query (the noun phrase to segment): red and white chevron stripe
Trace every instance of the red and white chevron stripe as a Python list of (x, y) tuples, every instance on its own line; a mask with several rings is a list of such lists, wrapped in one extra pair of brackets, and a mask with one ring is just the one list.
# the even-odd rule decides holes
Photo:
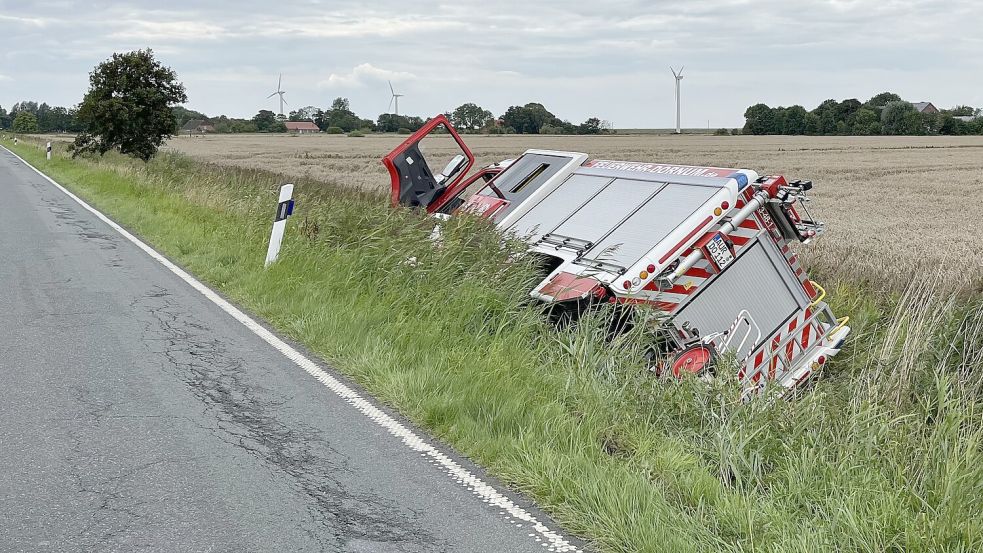
[[(759, 349), (750, 356), (739, 372), (739, 378), (756, 382), (762, 379), (773, 380), (780, 378), (793, 369), (795, 363), (801, 355), (813, 347), (823, 345), (824, 328), (818, 318), (806, 323), (813, 313), (813, 309), (807, 308), (795, 316), (786, 326), (767, 338)], [(796, 337), (782, 344), (784, 338), (797, 333)]]

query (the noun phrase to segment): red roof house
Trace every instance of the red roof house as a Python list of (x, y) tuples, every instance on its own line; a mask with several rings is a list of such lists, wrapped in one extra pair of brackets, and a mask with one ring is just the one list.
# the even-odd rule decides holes
[(320, 132), (319, 127), (314, 123), (310, 121), (289, 122), (289, 121), (284, 123), (288, 132), (300, 134), (315, 133)]

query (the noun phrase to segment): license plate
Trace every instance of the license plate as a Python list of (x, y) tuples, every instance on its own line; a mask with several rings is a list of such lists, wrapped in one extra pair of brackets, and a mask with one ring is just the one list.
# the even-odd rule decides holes
[(710, 254), (713, 262), (721, 271), (733, 261), (734, 257), (724, 240), (722, 234), (718, 234), (707, 243), (707, 250)]

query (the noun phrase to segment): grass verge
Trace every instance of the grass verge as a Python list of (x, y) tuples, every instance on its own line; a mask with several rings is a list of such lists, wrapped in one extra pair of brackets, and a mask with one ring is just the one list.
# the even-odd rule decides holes
[(837, 312), (852, 315), (855, 329), (851, 344), (810, 392), (793, 401), (738, 402), (735, 383), (664, 382), (640, 370), (639, 347), (630, 339), (610, 344), (603, 340), (604, 312), (573, 328), (554, 329), (525, 298), (534, 270), (512, 256), (521, 246), (500, 249), (498, 238), (482, 221), (460, 217), (443, 226), (443, 246), (436, 250), (428, 239), (433, 223), (415, 213), (389, 209), (384, 199), (312, 182), (296, 182), (297, 215), (291, 219), (281, 261), (267, 271), (262, 265), (278, 177), (262, 172), (213, 167), (168, 154), (146, 165), (113, 155), (96, 160), (69, 160), (60, 152), (48, 163), (32, 144), (5, 144), (209, 283), (334, 364), (375, 395), (537, 501), (560, 522), (606, 551), (974, 551), (983, 549), (983, 424), (983, 309), (979, 298), (945, 289), (929, 275), (919, 276), (904, 295), (883, 298), (842, 281), (831, 295)]

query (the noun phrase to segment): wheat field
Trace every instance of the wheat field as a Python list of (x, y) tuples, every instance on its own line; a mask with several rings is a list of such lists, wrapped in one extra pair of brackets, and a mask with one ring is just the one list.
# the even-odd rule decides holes
[[(899, 289), (914, 273), (936, 272), (947, 284), (957, 288), (979, 287), (983, 244), (977, 228), (983, 218), (983, 137), (892, 137), (674, 136), (644, 135), (578, 136), (464, 136), (480, 165), (515, 157), (528, 148), (586, 152), (595, 158), (746, 168), (762, 173), (814, 180), (812, 214), (828, 223), (828, 234), (804, 252), (805, 259), (821, 274), (866, 281), (876, 289)], [(362, 138), (323, 134), (307, 136), (269, 135), (219, 135), (173, 138), (165, 147), (215, 164), (256, 168), (364, 189), (381, 190), (388, 188), (388, 176), (378, 160), (406, 137), (390, 135), (371, 135)], [(454, 145), (448, 136), (434, 137), (427, 151), (451, 151)]]

